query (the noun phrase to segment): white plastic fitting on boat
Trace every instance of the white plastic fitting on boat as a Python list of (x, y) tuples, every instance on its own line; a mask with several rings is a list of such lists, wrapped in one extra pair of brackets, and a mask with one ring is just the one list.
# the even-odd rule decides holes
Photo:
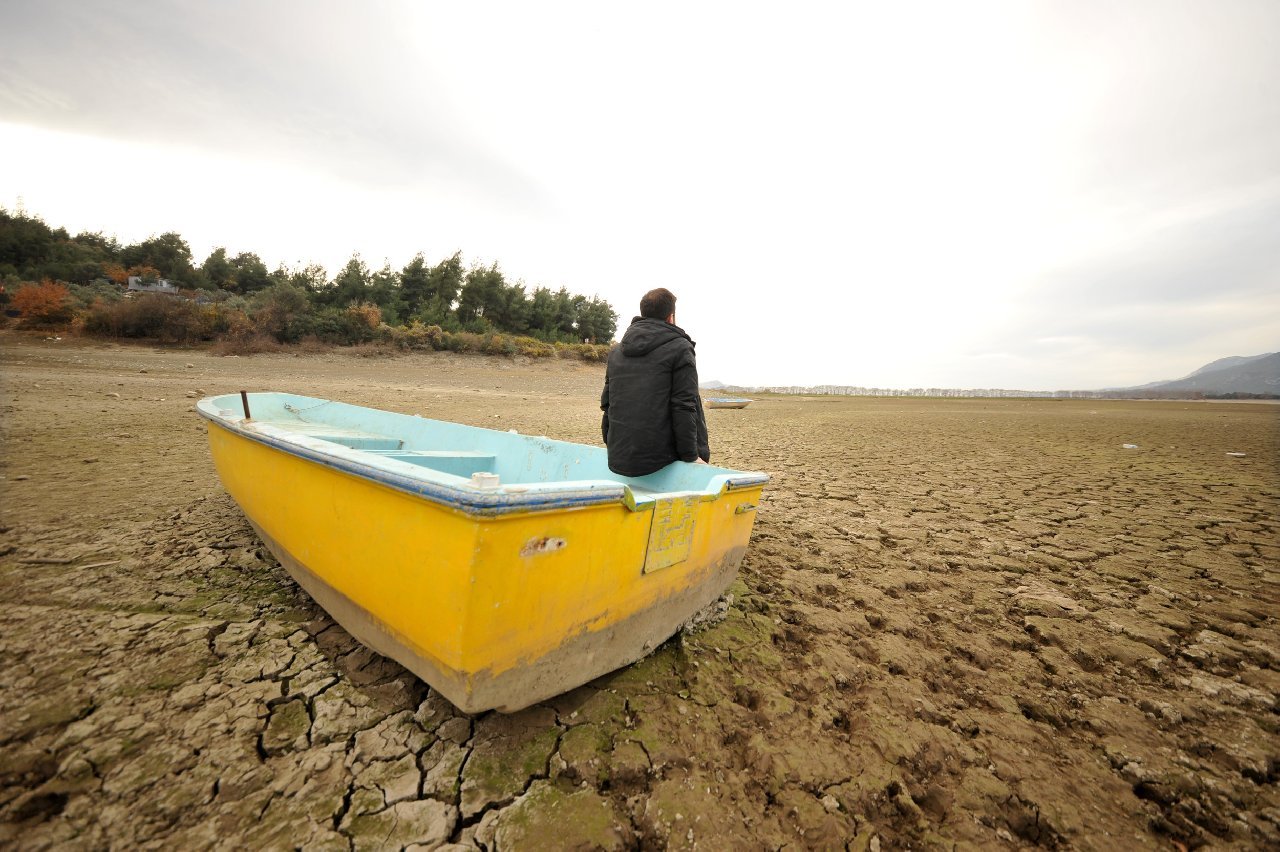
[(476, 472), (471, 475), (471, 482), (473, 486), (483, 489), (488, 489), (497, 488), (500, 484), (498, 475), (494, 473), (484, 472)]

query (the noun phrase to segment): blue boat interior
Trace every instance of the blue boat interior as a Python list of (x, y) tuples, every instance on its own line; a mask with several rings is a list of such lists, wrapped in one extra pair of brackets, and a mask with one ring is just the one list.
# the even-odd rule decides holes
[(460, 451), (400, 451), (378, 453), (388, 459), (400, 461), (452, 475), (467, 478), (478, 472), (496, 473), (496, 457), (493, 453)]
[(608, 470), (606, 450), (600, 447), (395, 413), (321, 399), (278, 393), (249, 393), (250, 417), (246, 421), (238, 393), (202, 399), (197, 407), (202, 416), (248, 436), (269, 439), (274, 445), (287, 449), (296, 444), (299, 453), (311, 455), (328, 453), (343, 462), (383, 470), (398, 476), (421, 479), (447, 487), (469, 487), (478, 482), (505, 492), (548, 492), (564, 489), (627, 492), (637, 507), (674, 493), (719, 494), (723, 489), (757, 484), (768, 479), (764, 474), (747, 473), (709, 465), (675, 463), (645, 477), (623, 477)]

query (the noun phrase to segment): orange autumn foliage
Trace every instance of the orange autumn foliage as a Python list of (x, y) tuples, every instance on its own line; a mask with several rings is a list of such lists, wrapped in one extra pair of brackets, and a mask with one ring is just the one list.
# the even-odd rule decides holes
[(136, 276), (141, 278), (145, 281), (151, 281), (161, 279), (160, 271), (148, 265), (136, 265), (127, 269), (126, 278), (126, 283), (129, 276)]
[(12, 306), (21, 312), (23, 321), (32, 324), (49, 324), (69, 321), (72, 314), (69, 289), (64, 285), (47, 279), (38, 285), (29, 285), (18, 290), (12, 297)]
[(372, 330), (376, 330), (380, 324), (382, 318), (381, 309), (375, 304), (371, 302), (360, 302), (349, 305), (346, 310), (346, 316), (353, 321)]
[(105, 276), (116, 284), (123, 285), (127, 284), (129, 273), (122, 265), (112, 262), (106, 262), (102, 264), (102, 269)]

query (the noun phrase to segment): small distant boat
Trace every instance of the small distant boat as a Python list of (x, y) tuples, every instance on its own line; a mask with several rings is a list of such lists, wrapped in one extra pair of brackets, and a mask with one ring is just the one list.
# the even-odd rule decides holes
[(752, 400), (748, 398), (708, 397), (705, 401), (709, 408), (718, 409), (741, 409), (746, 407)]
[(767, 475), (678, 462), (644, 478), (612, 475), (602, 448), (439, 421), (284, 393), (209, 396), (196, 407), (207, 422), (212, 457), (224, 485), (265, 543), (299, 584), (360, 642), (404, 664), (464, 712), (520, 710), (643, 657), (728, 588), (745, 553)]

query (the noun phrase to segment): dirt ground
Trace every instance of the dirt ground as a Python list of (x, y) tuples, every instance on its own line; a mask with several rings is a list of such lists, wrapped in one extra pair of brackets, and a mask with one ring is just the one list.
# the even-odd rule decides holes
[(429, 354), (370, 357), (352, 352), (242, 357), (24, 336), (0, 331), (3, 395), (0, 527), (0, 845), (19, 848), (649, 848), (1002, 848), (1153, 849), (1280, 847), (1280, 406), (1259, 404), (761, 397), (744, 411), (708, 411), (715, 463), (771, 473), (750, 548), (723, 621), (670, 640), (649, 658), (519, 714), (461, 715), (406, 670), (359, 647), (299, 590), (262, 546), (215, 478), (195, 398), (243, 389), (288, 391), (455, 421), (597, 444), (601, 365)]

